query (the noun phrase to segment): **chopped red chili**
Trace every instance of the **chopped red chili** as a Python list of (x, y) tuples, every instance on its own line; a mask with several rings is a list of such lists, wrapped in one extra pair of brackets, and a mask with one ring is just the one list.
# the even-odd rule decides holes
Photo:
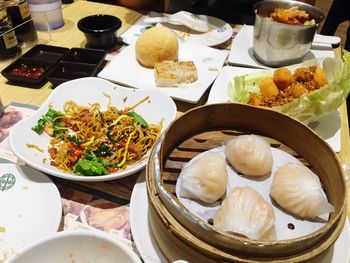
[(43, 68), (39, 67), (31, 67), (24, 64), (21, 64), (18, 68), (14, 68), (11, 72), (11, 74), (13, 74), (19, 76), (33, 78), (38, 78), (43, 74), (45, 70)]

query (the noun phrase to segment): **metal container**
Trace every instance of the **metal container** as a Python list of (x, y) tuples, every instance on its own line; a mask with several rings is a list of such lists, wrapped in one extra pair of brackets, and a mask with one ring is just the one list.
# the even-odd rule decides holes
[[(296, 1), (280, 0), (266, 0), (258, 2), (254, 5), (254, 9), (256, 16), (254, 27), (253, 48), (255, 58), (265, 65), (276, 67), (294, 64), (301, 62), (303, 58), (309, 50), (311, 45), (317, 28), (324, 18), (324, 14), (317, 8), (311, 5)], [(315, 24), (311, 25), (289, 25), (273, 21), (268, 18), (275, 8), (281, 8), (286, 9), (292, 7), (296, 7), (307, 12), (310, 16), (310, 19), (315, 19)]]

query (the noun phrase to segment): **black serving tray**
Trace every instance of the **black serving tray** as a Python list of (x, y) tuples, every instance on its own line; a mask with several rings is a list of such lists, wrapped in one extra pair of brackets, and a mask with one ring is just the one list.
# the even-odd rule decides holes
[[(40, 44), (35, 46), (20, 57), (0, 72), (2, 75), (10, 81), (23, 83), (31, 85), (34, 88), (40, 88), (39, 84), (43, 84), (51, 70), (68, 52), (70, 50), (67, 48)], [(21, 67), (23, 65), (30, 67), (38, 67), (44, 69), (44, 73), (37, 78), (21, 76), (12, 73), (12, 70), (16, 68)]]
[[(66, 81), (83, 77), (95, 76), (102, 64), (106, 55), (106, 51), (104, 50), (81, 48), (71, 48), (73, 49), (48, 45), (38, 44), (28, 51), (15, 61), (4, 69), (1, 72), (4, 77), (11, 81), (27, 84), (34, 88), (40, 88), (46, 79), (56, 86)], [(15, 68), (21, 66), (22, 64), (31, 67), (40, 67), (44, 69), (44, 73), (38, 78), (25, 77), (16, 75), (10, 72)]]
[(101, 66), (103, 62), (106, 55), (106, 51), (102, 50), (95, 49), (77, 48), (72, 48), (62, 59), (55, 67), (50, 73), (47, 78), (52, 84), (56, 86), (64, 82), (75, 79), (84, 77), (95, 76), (98, 70)]

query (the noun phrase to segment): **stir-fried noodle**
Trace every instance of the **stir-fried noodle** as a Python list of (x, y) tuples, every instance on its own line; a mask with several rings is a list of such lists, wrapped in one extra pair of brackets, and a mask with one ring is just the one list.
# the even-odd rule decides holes
[(51, 159), (51, 164), (63, 171), (69, 173), (74, 172), (81, 175), (99, 175), (113, 173), (123, 169), (127, 166), (142, 159), (155, 142), (162, 128), (162, 123), (156, 124), (149, 124), (139, 115), (134, 110), (135, 107), (148, 99), (148, 97), (135, 105), (121, 110), (109, 105), (105, 111), (101, 111), (99, 103), (94, 103), (88, 107), (79, 105), (73, 101), (69, 101), (64, 104), (63, 113), (54, 110), (50, 108), (47, 114), (40, 119), (37, 126), (33, 127), (33, 130), (39, 133), (38, 129), (42, 126), (42, 130), (53, 137), (50, 142), (49, 152)]

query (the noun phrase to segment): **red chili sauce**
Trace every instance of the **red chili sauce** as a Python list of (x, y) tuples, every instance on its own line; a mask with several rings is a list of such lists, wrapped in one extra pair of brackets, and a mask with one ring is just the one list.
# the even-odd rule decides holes
[(44, 68), (38, 67), (34, 67), (28, 66), (24, 64), (21, 64), (19, 67), (15, 68), (11, 71), (11, 75), (12, 74), (19, 76), (31, 78), (39, 78), (44, 72), (45, 71)]

